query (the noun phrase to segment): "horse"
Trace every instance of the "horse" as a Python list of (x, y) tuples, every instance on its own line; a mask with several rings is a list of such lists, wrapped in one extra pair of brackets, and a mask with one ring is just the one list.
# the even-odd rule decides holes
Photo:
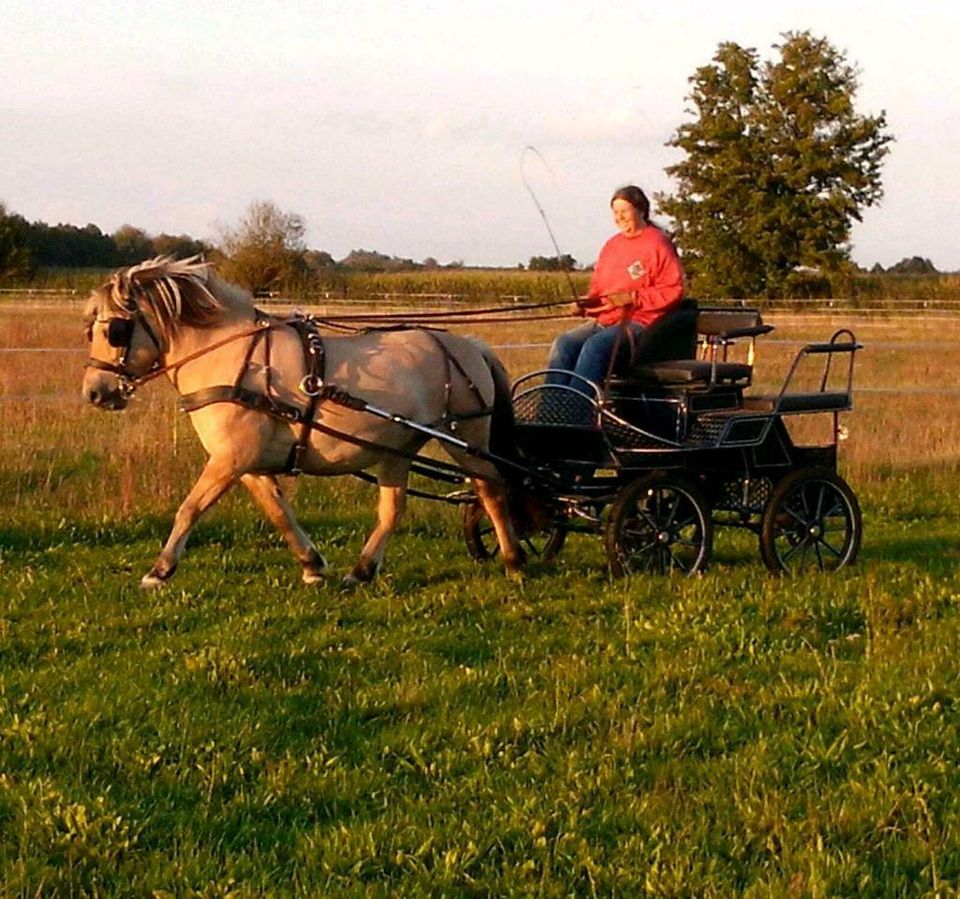
[(321, 337), (316, 320), (302, 316), (283, 319), (262, 313), (245, 290), (219, 277), (212, 265), (194, 257), (184, 260), (161, 256), (118, 271), (90, 294), (83, 316), (89, 351), (81, 389), (84, 399), (101, 410), (122, 410), (138, 385), (165, 375), (175, 388), (208, 457), (201, 474), (177, 510), (169, 536), (140, 586), (151, 589), (167, 582), (175, 572), (190, 532), (200, 516), (239, 481), (282, 535), (301, 566), (304, 583), (323, 581), (328, 563), (297, 521), (277, 479), (282, 474), (334, 475), (359, 474), (378, 482), (377, 521), (344, 584), (370, 581), (383, 563), (388, 540), (404, 513), (409, 473), (419, 448), (435, 437), (453, 460), (448, 469), (469, 480), (492, 524), (508, 574), (518, 572), (523, 559), (508, 507), (506, 481), (490, 447), (502, 427), (501, 447), (510, 446), (507, 429), (512, 421), (507, 373), (488, 347), (474, 339), (426, 328), (387, 328)]

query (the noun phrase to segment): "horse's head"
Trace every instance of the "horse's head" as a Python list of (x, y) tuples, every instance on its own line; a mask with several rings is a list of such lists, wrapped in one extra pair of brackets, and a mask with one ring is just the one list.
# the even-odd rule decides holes
[(89, 353), (82, 389), (83, 397), (97, 407), (112, 410), (123, 409), (138, 384), (160, 371), (172, 337), (182, 323), (205, 325), (223, 308), (207, 286), (208, 266), (195, 258), (178, 262), (162, 257), (114, 273), (108, 282), (92, 291), (86, 306), (84, 320)]

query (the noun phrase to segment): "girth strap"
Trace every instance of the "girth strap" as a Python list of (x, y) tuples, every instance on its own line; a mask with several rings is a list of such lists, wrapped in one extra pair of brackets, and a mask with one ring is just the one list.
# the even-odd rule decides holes
[(315, 320), (310, 316), (291, 318), (288, 323), (297, 333), (302, 343), (307, 371), (300, 383), (300, 389), (308, 398), (308, 406), (304, 411), (299, 435), (291, 451), (287, 466), (290, 473), (296, 475), (301, 473), (303, 459), (309, 444), (311, 427), (319, 400), (324, 388), (324, 349), (322, 339)]
[(228, 402), (243, 406), (252, 410), (263, 412), (292, 423), (301, 423), (308, 420), (306, 411), (295, 406), (277, 401), (259, 392), (235, 384), (235, 385), (221, 385), (204, 388), (181, 397), (178, 405), (182, 412), (190, 413), (212, 404)]

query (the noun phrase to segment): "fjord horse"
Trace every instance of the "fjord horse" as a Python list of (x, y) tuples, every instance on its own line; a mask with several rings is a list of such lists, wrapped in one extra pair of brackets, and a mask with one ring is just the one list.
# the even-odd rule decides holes
[(280, 532), (301, 565), (305, 583), (321, 580), (327, 563), (295, 518), (276, 479), (279, 474), (339, 475), (372, 470), (380, 487), (377, 522), (345, 583), (371, 580), (383, 560), (387, 541), (402, 517), (412, 456), (433, 436), (451, 436), (440, 441), (460, 472), (468, 477), (494, 527), (506, 568), (515, 572), (523, 559), (508, 510), (504, 481), (489, 455), (494, 409), (502, 409), (507, 375), (491, 352), (477, 341), (445, 332), (422, 329), (371, 330), (345, 336), (320, 336), (310, 319), (278, 319), (256, 310), (248, 293), (220, 279), (206, 262), (160, 257), (116, 272), (107, 283), (92, 292), (84, 314), (89, 353), (82, 386), (83, 397), (99, 409), (122, 410), (137, 385), (163, 374), (173, 383), (208, 456), (203, 471), (176, 513), (170, 536), (140, 586), (157, 587), (172, 577), (195, 521), (236, 483), (241, 482)]

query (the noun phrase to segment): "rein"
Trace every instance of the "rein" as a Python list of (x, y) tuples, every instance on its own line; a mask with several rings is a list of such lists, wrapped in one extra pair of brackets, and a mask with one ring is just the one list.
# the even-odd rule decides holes
[[(510, 306), (501, 305), (477, 309), (459, 310), (421, 311), (375, 313), (345, 313), (324, 316), (322, 320), (331, 323), (355, 321), (359, 322), (376, 321), (417, 321), (440, 320), (451, 322), (472, 319), (479, 316), (496, 315), (507, 312), (525, 312), (570, 305), (568, 300), (531, 303)], [(505, 321), (526, 320), (521, 317), (507, 316), (496, 321)]]

